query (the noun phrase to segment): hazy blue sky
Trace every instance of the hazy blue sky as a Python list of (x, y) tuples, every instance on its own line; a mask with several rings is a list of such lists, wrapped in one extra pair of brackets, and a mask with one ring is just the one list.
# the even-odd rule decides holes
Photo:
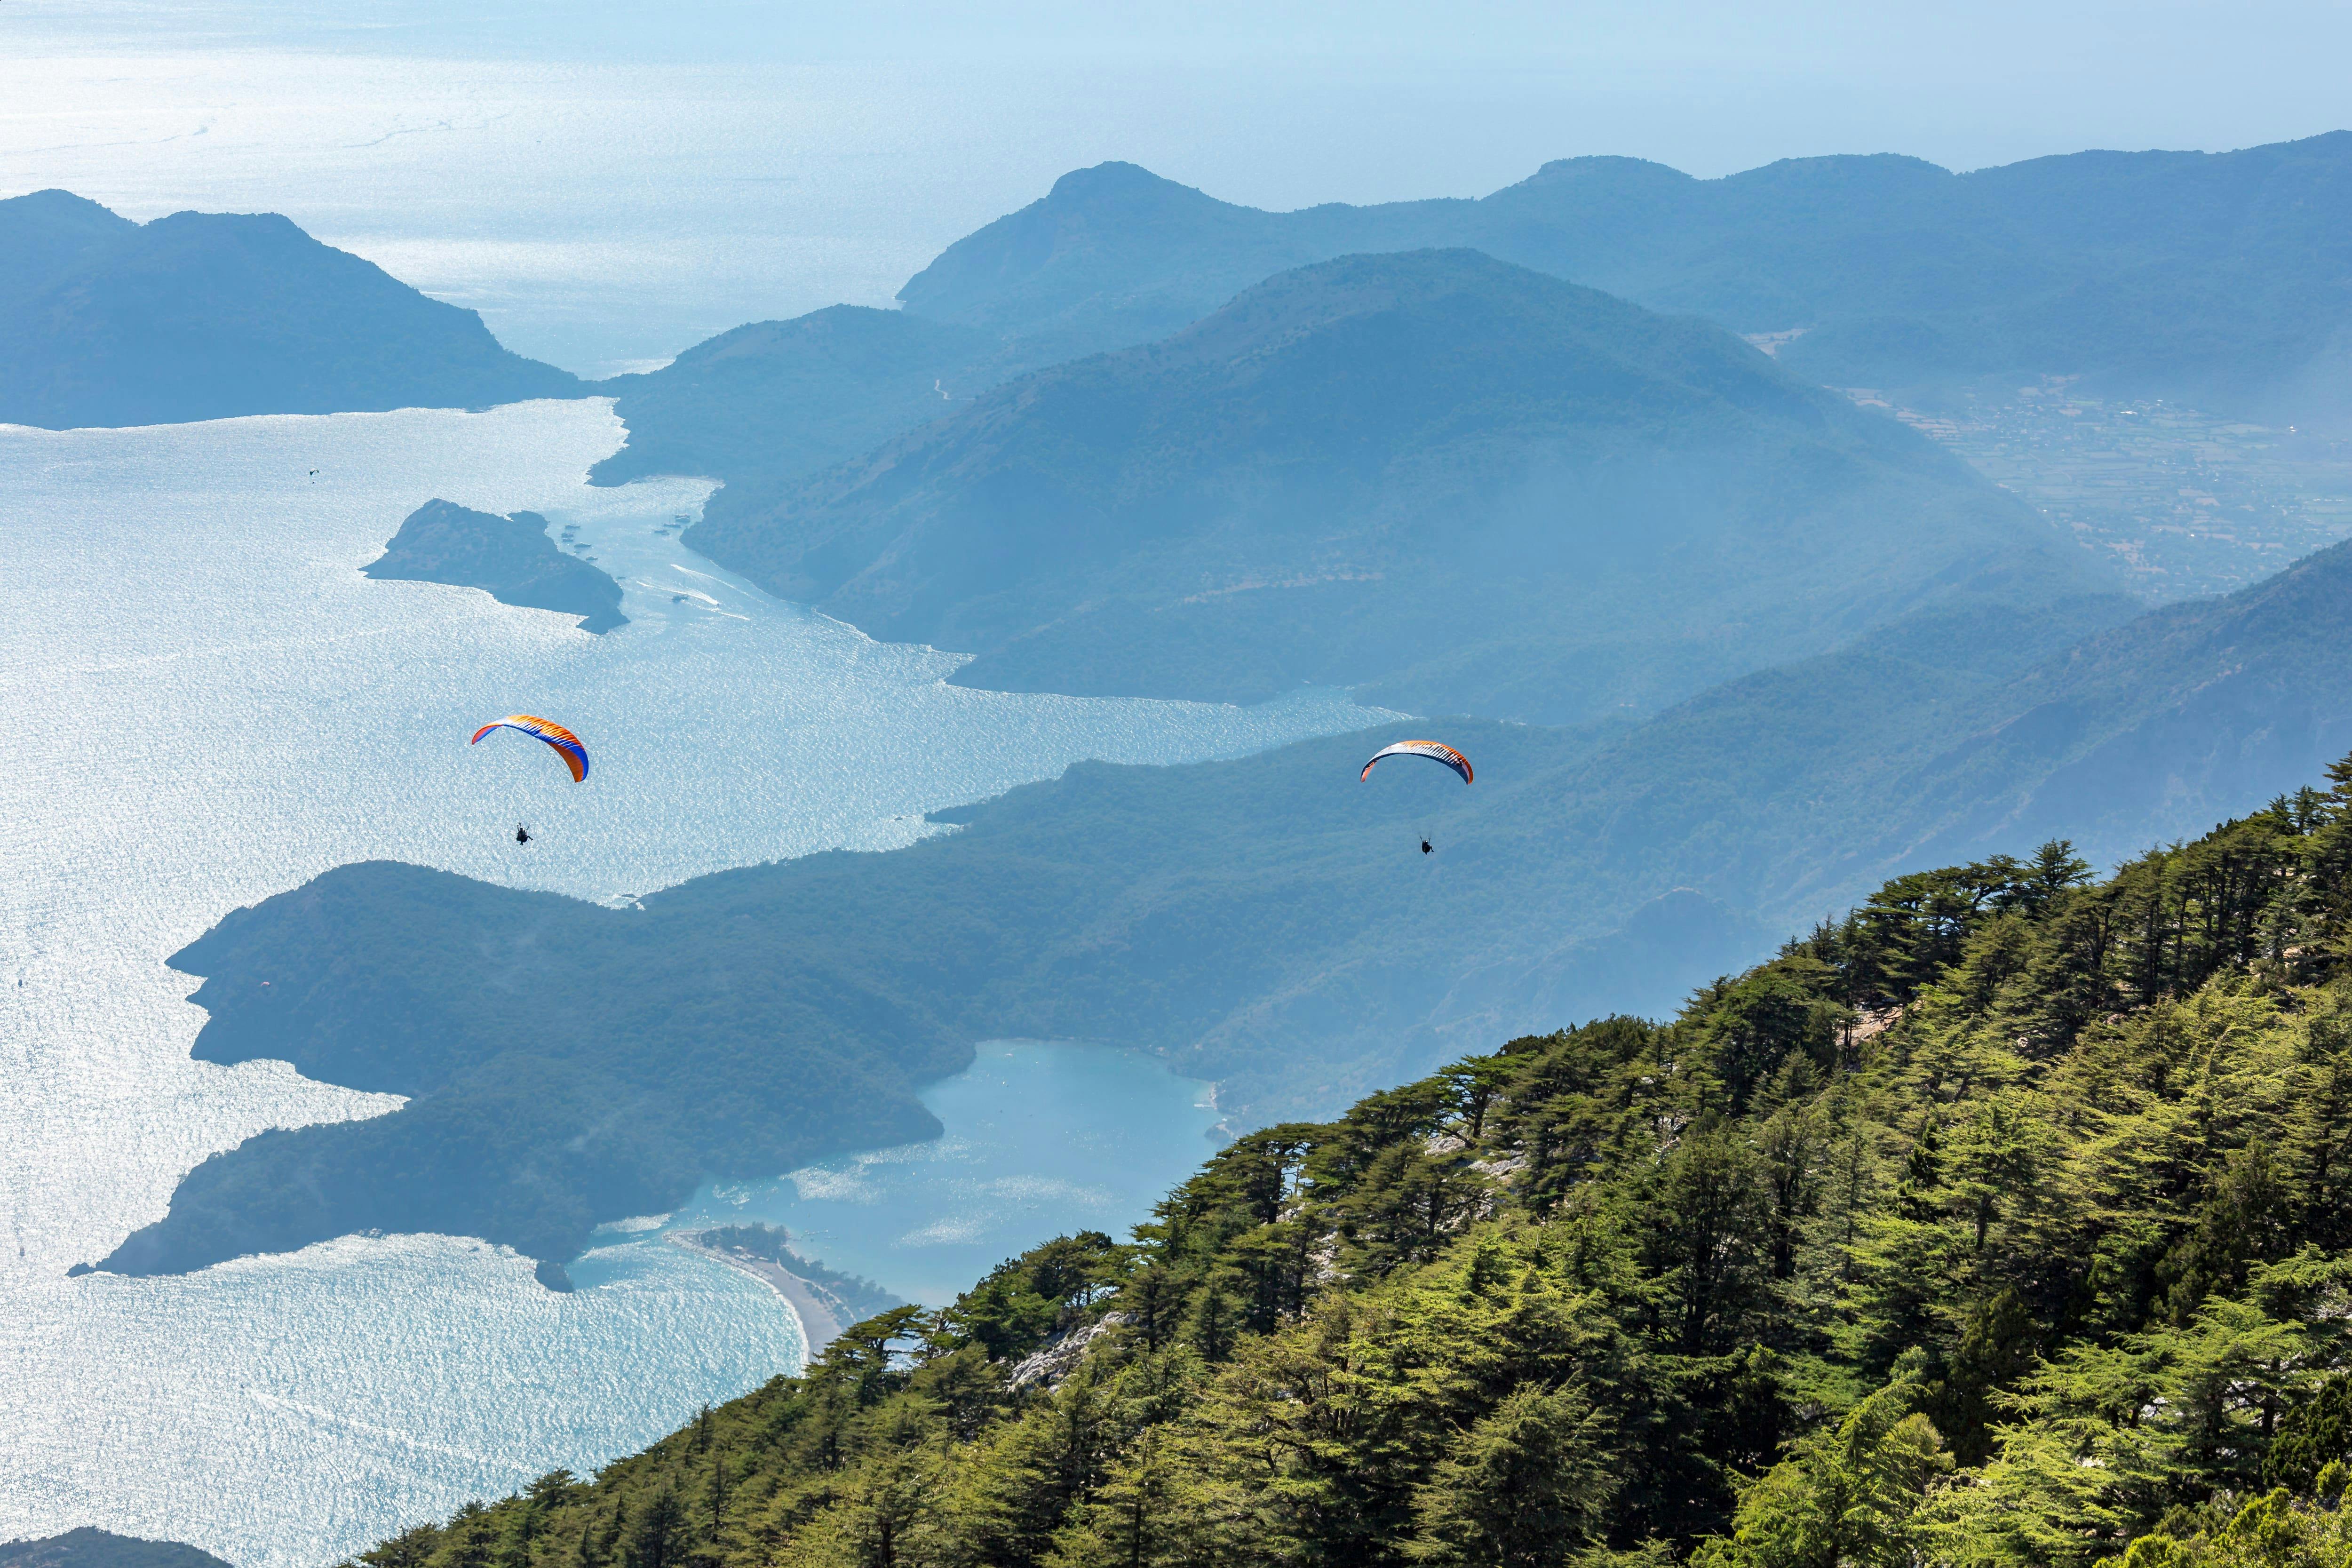
[(0, 195), (62, 184), (142, 218), (183, 207), (278, 210), (439, 295), (475, 305), (514, 346), (583, 370), (663, 355), (736, 321), (847, 300), (878, 304), (946, 241), (1039, 194), (1067, 168), (1124, 157), (1227, 198), (1267, 206), (1485, 193), (1564, 154), (1632, 153), (1711, 176), (1791, 155), (1899, 150), (1959, 169), (2090, 146), (2223, 149), (2317, 133), (2348, 122), (2341, 62), (2352, 57), (2352, 4), (1552, 5), (1011, 4), (465, 3), (450, 0), (326, 5), (0, 0)]

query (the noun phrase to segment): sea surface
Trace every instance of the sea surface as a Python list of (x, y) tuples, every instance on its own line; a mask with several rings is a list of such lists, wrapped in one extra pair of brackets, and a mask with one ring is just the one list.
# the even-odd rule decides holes
[(1087, 1227), (1126, 1240), (1128, 1230), (1213, 1149), (1210, 1135), (1219, 1120), (1211, 1084), (1178, 1078), (1142, 1054), (1058, 1042), (982, 1042), (971, 1069), (929, 1088), (920, 1097), (948, 1130), (940, 1140), (860, 1153), (795, 1171), (772, 1182), (709, 1185), (668, 1220), (667, 1230), (759, 1222), (785, 1227), (799, 1255), (873, 1280), (905, 1300), (942, 1306), (994, 1265), (1056, 1235)]
[[(222, 1068), (188, 1059), (204, 1016), (164, 959), (229, 912), (349, 860), (394, 857), (504, 882), (616, 902), (707, 871), (834, 847), (882, 850), (913, 841), (928, 809), (988, 796), (1087, 757), (1153, 763), (1232, 754), (1382, 720), (1335, 693), (1305, 692), (1258, 709), (977, 692), (943, 684), (959, 656), (889, 644), (750, 588), (677, 542), (710, 487), (684, 479), (593, 490), (583, 474), (624, 437), (604, 401), (58, 433), (0, 426), (0, 1540), (86, 1525), (190, 1541), (247, 1568), (326, 1563), (393, 1530), (560, 1465), (587, 1470), (799, 1360), (792, 1314), (760, 1282), (667, 1246), (624, 1240), (594, 1259), (594, 1286), (563, 1297), (538, 1288), (526, 1260), (467, 1239), (355, 1237), (177, 1279), (65, 1278), (159, 1215), (187, 1169), (262, 1129), (383, 1113), (398, 1101), (307, 1081), (277, 1062)], [(492, 510), (537, 510), (624, 584), (630, 625), (602, 638), (468, 590), (361, 576), (407, 511), (435, 496)], [(1158, 1107), (1189, 1118), (1199, 1088), (1131, 1059), (1070, 1080), (1066, 1136)], [(595, 768), (577, 787), (537, 745), (465, 742), (482, 721), (519, 710), (554, 716), (587, 738)], [(1143, 1215), (1072, 1176), (1024, 1216), (1115, 1228)], [(936, 1088), (951, 1145), (988, 1136), (985, 1086)], [(936, 1290), (948, 1275), (906, 1271), (910, 1294)]]

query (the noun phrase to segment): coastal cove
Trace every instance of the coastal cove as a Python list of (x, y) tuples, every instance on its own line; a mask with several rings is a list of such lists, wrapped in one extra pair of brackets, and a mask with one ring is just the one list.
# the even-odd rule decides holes
[[(898, 300), (752, 321), (599, 382), (510, 353), (475, 314), (268, 213), (126, 216), (58, 188), (1, 202), (0, 581), (0, 1568), (127, 1568), (34, 1552), (167, 1541), (196, 1568), (2245, 1568), (2241, 1558), (2127, 1547), (2130, 1530), (2211, 1542), (2243, 1499), (2352, 1540), (2352, 131), (2223, 154), (2092, 153), (1954, 174), (1908, 156), (1808, 157), (1704, 182), (1634, 158), (1567, 158), (1486, 197), (1265, 211), (1106, 162), (945, 248)], [(1921, 1506), (1837, 1542), (1890, 1476)]]
[(853, 1319), (841, 1302), (814, 1281), (774, 1260), (755, 1257), (740, 1248), (725, 1248), (706, 1243), (704, 1232), (680, 1232), (665, 1236), (663, 1239), (695, 1256), (714, 1261), (767, 1285), (790, 1306), (801, 1331), (803, 1364), (830, 1343)]
[[(82, 1525), (187, 1541), (247, 1568), (306, 1566), (559, 1464), (587, 1469), (799, 1362), (794, 1316), (765, 1285), (671, 1245), (605, 1247), (581, 1260), (584, 1289), (548, 1291), (517, 1253), (446, 1235), (355, 1236), (166, 1279), (66, 1275), (156, 1219), (187, 1171), (257, 1133), (387, 1114), (397, 1097), (301, 1078), (278, 1057), (229, 1067), (190, 1058), (205, 1016), (164, 960), (234, 911), (348, 862), (383, 857), (616, 908), (698, 875), (833, 848), (893, 848), (934, 833), (924, 814), (1054, 775), (1080, 759), (1161, 763), (1232, 755), (1386, 717), (1314, 692), (1258, 709), (996, 695), (945, 686), (959, 655), (882, 643), (751, 588), (677, 543), (709, 485), (673, 479), (595, 490), (584, 476), (624, 436), (602, 400), (496, 409), (262, 418), (121, 431), (0, 430), (0, 512), (16, 567), (0, 585), (0, 712), (22, 766), (0, 771), (0, 809), (16, 828), (0, 847), (0, 1064), (19, 1091), (0, 1101), (0, 1535), (41, 1537)], [(592, 637), (564, 615), (501, 605), (479, 590), (362, 576), (406, 517), (435, 497), (499, 516), (531, 510), (574, 536), (622, 587), (627, 624)], [(534, 748), (466, 747), (473, 725), (518, 709), (557, 714), (592, 738), (597, 773), (579, 787)], [(511, 826), (528, 816), (535, 842), (517, 854)]]
[(904, 1300), (940, 1306), (997, 1263), (1066, 1230), (1094, 1229), (1119, 1237), (1150, 1215), (1151, 1204), (1218, 1146), (1212, 1085), (1174, 1074), (1159, 1058), (1106, 1046), (1002, 1040), (981, 1043), (971, 1068), (925, 1089), (919, 1098), (946, 1129), (940, 1138), (821, 1163), (766, 1182), (709, 1184), (663, 1226), (666, 1236), (682, 1237), (710, 1226), (762, 1223), (789, 1230), (793, 1250), (835, 1270), (865, 1277)]

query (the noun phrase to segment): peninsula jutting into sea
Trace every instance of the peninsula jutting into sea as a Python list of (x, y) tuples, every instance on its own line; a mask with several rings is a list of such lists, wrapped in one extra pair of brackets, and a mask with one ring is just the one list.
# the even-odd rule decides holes
[(1449, 12), (911, 10), (379, 8), (129, 4), (0, 15), (0, 1568), (2351, 1568), (2342, 1072), (2352, 641), (2351, 186), (2334, 12), (1981, 15)]

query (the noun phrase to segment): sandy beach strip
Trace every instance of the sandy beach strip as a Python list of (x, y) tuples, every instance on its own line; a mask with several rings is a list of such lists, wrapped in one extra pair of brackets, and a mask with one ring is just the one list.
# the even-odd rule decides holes
[(762, 1280), (786, 1300), (800, 1322), (808, 1357), (812, 1362), (845, 1327), (832, 1305), (807, 1281), (771, 1260), (754, 1257), (747, 1253), (702, 1245), (683, 1234), (673, 1233), (664, 1237), (667, 1242)]

